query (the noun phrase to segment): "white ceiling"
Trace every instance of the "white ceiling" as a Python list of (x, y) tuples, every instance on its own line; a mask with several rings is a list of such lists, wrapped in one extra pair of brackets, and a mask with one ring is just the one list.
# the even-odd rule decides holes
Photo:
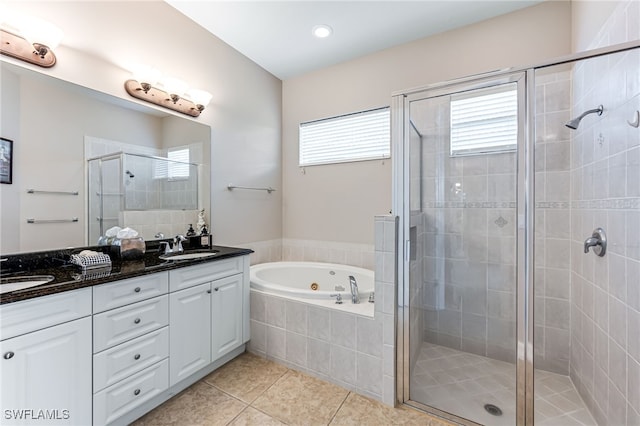
[[(543, 0), (508, 0), (490, 1), (480, 0), (364, 1), (215, 1), (193, 0), (164, 0), (169, 4), (280, 79), (284, 80), (361, 56), (449, 30), (467, 25), (536, 4)], [(333, 27), (333, 35), (325, 39), (317, 39), (312, 34), (312, 28), (320, 23)]]

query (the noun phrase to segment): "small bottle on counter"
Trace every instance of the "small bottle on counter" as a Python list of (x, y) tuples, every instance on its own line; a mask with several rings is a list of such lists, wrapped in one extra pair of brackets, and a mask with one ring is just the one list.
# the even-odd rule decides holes
[(203, 247), (208, 247), (212, 245), (212, 239), (206, 226), (207, 225), (203, 225), (202, 228), (200, 236), (200, 242)]

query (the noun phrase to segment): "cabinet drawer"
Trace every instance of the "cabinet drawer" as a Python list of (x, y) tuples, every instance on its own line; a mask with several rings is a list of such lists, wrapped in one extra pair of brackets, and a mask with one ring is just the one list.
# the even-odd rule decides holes
[(97, 354), (93, 358), (93, 388), (95, 392), (112, 385), (168, 357), (169, 351), (169, 328), (165, 327), (159, 330), (152, 332)]
[(163, 272), (101, 285), (97, 286), (93, 288), (93, 314), (116, 308), (154, 297), (159, 296), (168, 292), (168, 272)]
[(159, 297), (129, 305), (123, 307), (98, 314), (93, 316), (93, 341), (94, 353), (101, 351), (160, 328), (168, 325), (168, 296), (164, 295)]
[(86, 316), (91, 315), (91, 287), (77, 290), (56, 294), (8, 304), (0, 306), (0, 340), (2, 340), (73, 320)]
[(182, 268), (169, 271), (170, 292), (190, 287), (200, 284), (229, 276), (242, 272), (243, 268), (243, 261), (244, 257), (240, 256), (232, 258), (210, 262), (200, 265)]
[(102, 425), (110, 423), (116, 420), (123, 415), (159, 394), (168, 388), (168, 358), (130, 377), (119, 383), (109, 387), (95, 394), (93, 400), (93, 417), (94, 425)]

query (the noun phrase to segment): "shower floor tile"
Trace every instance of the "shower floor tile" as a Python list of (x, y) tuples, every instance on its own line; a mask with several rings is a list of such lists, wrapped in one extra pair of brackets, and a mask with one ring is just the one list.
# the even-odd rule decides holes
[[(423, 403), (485, 425), (515, 425), (515, 406), (516, 402), (515, 365), (505, 362), (425, 342), (422, 346), (411, 375), (410, 391), (412, 400)], [(542, 370), (535, 370), (535, 424), (542, 426), (561, 426), (572, 425), (595, 426), (595, 422), (578, 394), (569, 377)], [(484, 408), (485, 404), (493, 404), (502, 410), (502, 416), (491, 415)]]

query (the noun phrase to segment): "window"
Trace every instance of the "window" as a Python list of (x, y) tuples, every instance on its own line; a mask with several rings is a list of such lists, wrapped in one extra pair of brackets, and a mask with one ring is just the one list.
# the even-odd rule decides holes
[(450, 125), (451, 129), (451, 143), (450, 152), (451, 156), (512, 151), (516, 149), (517, 141), (517, 96), (516, 83), (508, 83), (500, 86), (487, 89), (481, 89), (452, 96), (450, 105), (451, 113)]
[(383, 108), (300, 124), (299, 131), (299, 165), (303, 166), (390, 158), (390, 108)]
[(188, 179), (190, 175), (190, 152), (188, 147), (181, 147), (179, 148), (173, 148), (168, 150), (167, 154), (167, 158), (174, 161), (155, 160), (155, 178), (173, 180)]

